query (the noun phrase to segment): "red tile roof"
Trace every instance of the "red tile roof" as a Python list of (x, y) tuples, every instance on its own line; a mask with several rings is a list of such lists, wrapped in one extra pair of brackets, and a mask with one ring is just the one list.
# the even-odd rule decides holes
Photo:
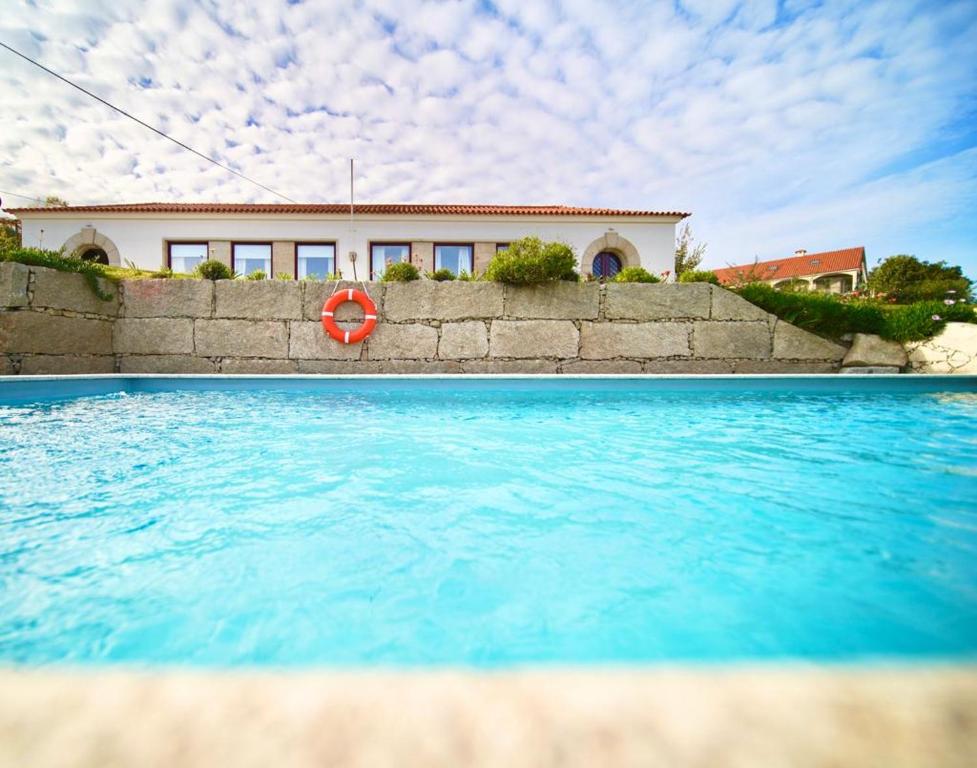
[(781, 259), (766, 261), (714, 270), (721, 283), (728, 284), (746, 282), (753, 280), (778, 280), (826, 273), (859, 269), (865, 262), (865, 247), (854, 247), (841, 250), (806, 254)]
[[(360, 215), (449, 215), (472, 216), (585, 216), (608, 217), (644, 217), (653, 216), (686, 218), (690, 213), (671, 211), (630, 210), (552, 205), (490, 205), (468, 204), (386, 204), (362, 203), (355, 205), (354, 212)], [(42, 212), (46, 215), (78, 213), (152, 213), (223, 214), (269, 214), (273, 215), (306, 214), (341, 215), (349, 213), (349, 204), (255, 204), (233, 203), (145, 203), (48, 207), (8, 208), (8, 212), (15, 214), (29, 214)]]

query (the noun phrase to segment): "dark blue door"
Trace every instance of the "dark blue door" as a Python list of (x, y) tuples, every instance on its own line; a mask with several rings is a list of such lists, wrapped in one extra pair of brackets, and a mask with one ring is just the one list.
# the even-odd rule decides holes
[(594, 258), (592, 268), (592, 273), (596, 278), (603, 279), (608, 279), (612, 278), (621, 270), (622, 266), (620, 258), (615, 254), (606, 251), (597, 254)]

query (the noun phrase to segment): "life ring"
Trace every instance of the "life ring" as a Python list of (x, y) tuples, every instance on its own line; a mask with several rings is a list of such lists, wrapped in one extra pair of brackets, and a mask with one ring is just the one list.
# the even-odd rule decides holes
[[(375, 304), (366, 293), (353, 289), (347, 289), (337, 292), (330, 296), (324, 304), (321, 314), (321, 320), (324, 331), (333, 339), (344, 344), (355, 344), (360, 342), (371, 334), (377, 324), (377, 312)], [(364, 309), (364, 321), (357, 329), (350, 331), (339, 328), (335, 321), (334, 314), (338, 306), (349, 301), (356, 302)]]

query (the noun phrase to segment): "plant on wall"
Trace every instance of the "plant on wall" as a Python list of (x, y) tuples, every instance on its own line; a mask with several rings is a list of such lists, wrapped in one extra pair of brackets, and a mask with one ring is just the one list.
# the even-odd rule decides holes
[(409, 262), (399, 262), (387, 266), (381, 279), (382, 282), (408, 282), (420, 279), (420, 273), (417, 267)]
[(632, 266), (621, 269), (613, 278), (613, 282), (622, 283), (657, 283), (661, 282), (661, 278), (649, 272), (645, 268), (638, 266)]
[(199, 278), (211, 280), (233, 279), (234, 275), (230, 267), (222, 262), (212, 259), (208, 259), (199, 264), (194, 271), (194, 275)]
[(511, 242), (505, 250), (496, 253), (490, 262), (485, 272), (485, 279), (503, 283), (528, 285), (567, 280), (576, 281), (580, 278), (576, 271), (577, 259), (571, 247), (565, 243), (557, 242), (545, 242), (534, 235)]

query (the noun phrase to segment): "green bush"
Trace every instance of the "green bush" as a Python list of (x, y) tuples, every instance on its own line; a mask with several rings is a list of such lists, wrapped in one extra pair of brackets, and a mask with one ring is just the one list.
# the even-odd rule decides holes
[(977, 322), (973, 307), (959, 302), (948, 305), (941, 301), (928, 301), (905, 305), (886, 305), (873, 300), (841, 298), (835, 295), (815, 292), (783, 292), (763, 283), (750, 283), (736, 289), (739, 295), (768, 312), (787, 322), (827, 338), (836, 339), (850, 333), (867, 333), (902, 342), (928, 338), (940, 332), (948, 321)]
[(543, 241), (537, 237), (527, 237), (511, 242), (507, 249), (496, 253), (486, 269), (485, 278), (492, 281), (513, 284), (529, 285), (564, 280), (577, 281), (579, 277), (575, 270), (577, 259), (571, 247), (564, 243)]
[(294, 277), (290, 274), (286, 272), (280, 272), (275, 274), (275, 279), (281, 281), (289, 281), (294, 280)]
[(632, 266), (621, 269), (613, 279), (614, 282), (623, 283), (658, 283), (662, 280), (657, 276), (649, 272), (645, 268), (638, 266)]
[(212, 280), (233, 279), (234, 275), (230, 267), (222, 262), (208, 259), (200, 263), (195, 269), (193, 274), (198, 278)]
[(468, 282), (475, 282), (479, 281), (480, 277), (477, 273), (470, 273), (463, 270), (458, 274), (457, 278), (459, 281)]
[(160, 269), (155, 271), (150, 274), (150, 277), (156, 279), (168, 279), (172, 278), (174, 274), (172, 269), (168, 267), (164, 267)]
[(64, 272), (68, 272), (81, 274), (92, 291), (100, 300), (107, 301), (111, 300), (114, 295), (105, 291), (99, 283), (99, 278), (112, 279), (106, 272), (102, 265), (95, 262), (90, 262), (64, 256), (61, 251), (54, 251), (35, 248), (13, 248), (0, 253), (0, 261), (7, 261), (16, 262), (32, 266), (44, 267)]
[(971, 281), (963, 275), (961, 266), (949, 266), (944, 262), (931, 263), (919, 260), (914, 256), (902, 254), (889, 257), (870, 272), (869, 279), (869, 286), (872, 291), (885, 294), (900, 303), (909, 303), (928, 300), (944, 300), (948, 295), (958, 299), (972, 299)]
[(427, 277), (432, 280), (439, 281), (452, 281), (456, 279), (456, 277), (452, 271), (446, 268), (443, 268), (427, 273)]
[(409, 262), (398, 262), (387, 266), (381, 279), (382, 282), (408, 282), (420, 279), (420, 273), (417, 267)]
[(709, 283), (715, 285), (720, 285), (720, 282), (715, 272), (708, 270), (688, 270), (678, 275), (678, 282), (683, 283)]
[(245, 280), (254, 281), (266, 280), (268, 276), (267, 277), (267, 273), (260, 269), (255, 269), (244, 277)]

